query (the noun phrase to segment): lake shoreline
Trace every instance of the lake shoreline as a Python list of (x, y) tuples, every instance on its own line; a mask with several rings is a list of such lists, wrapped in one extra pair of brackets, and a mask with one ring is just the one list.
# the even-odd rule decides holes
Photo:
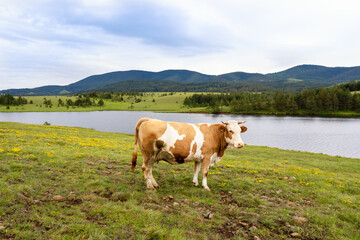
[(239, 115), (262, 116), (269, 116), (290, 117), (310, 117), (333, 118), (360, 118), (360, 113), (339, 114), (335, 113), (314, 114), (306, 113), (300, 114), (302, 113), (289, 113), (275, 112), (277, 113), (272, 112), (266, 113), (268, 112), (234, 112), (224, 111), (213, 113), (206, 111), (192, 111), (190, 108), (189, 111), (164, 110), (146, 109), (147, 110), (141, 109), (118, 109), (108, 108), (94, 109), (93, 107), (85, 108), (67, 109), (62, 110), (56, 109), (53, 110), (49, 109), (39, 109), (35, 111), (27, 110), (16, 110), (14, 111), (10, 110), (0, 111), (0, 113), (4, 113), (39, 112), (81, 112), (91, 112), (114, 111), (122, 111), (120, 112), (127, 111), (135, 112), (142, 111), (146, 112), (163, 113), (183, 113), (198, 114), (221, 115), (221, 114), (228, 115)]

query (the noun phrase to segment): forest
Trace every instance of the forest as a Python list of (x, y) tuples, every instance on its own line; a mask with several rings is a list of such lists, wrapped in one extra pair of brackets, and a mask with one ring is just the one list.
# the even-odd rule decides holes
[(360, 112), (360, 94), (351, 92), (347, 87), (342, 85), (329, 88), (310, 89), (304, 90), (298, 93), (288, 93), (280, 91), (273, 93), (253, 93), (245, 92), (222, 94), (196, 94), (186, 97), (183, 104), (188, 107), (208, 107), (209, 111), (213, 113), (221, 112), (223, 106), (229, 106), (232, 113), (264, 113), (264, 112), (272, 114), (283, 113), (291, 115), (301, 115), (305, 114), (310, 115), (317, 115), (322, 112), (327, 113), (341, 111), (345, 112), (350, 111)]

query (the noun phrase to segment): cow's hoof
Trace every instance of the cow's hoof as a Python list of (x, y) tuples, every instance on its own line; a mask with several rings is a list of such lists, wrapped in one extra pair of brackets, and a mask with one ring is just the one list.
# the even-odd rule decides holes
[(199, 184), (195, 182), (193, 182), (193, 186), (197, 187)]
[(210, 192), (211, 191), (209, 187), (208, 186), (204, 186), (204, 189)]
[(147, 189), (149, 189), (154, 190), (155, 188), (153, 184), (149, 181), (147, 183)]

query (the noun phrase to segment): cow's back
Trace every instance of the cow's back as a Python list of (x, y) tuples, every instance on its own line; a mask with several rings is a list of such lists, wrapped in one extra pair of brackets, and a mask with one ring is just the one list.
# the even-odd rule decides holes
[[(181, 163), (187, 160), (194, 160), (189, 158), (197, 153), (195, 152), (199, 152), (203, 141), (203, 137), (198, 126), (193, 124), (174, 122), (167, 122), (155, 119), (151, 119), (140, 125), (139, 131), (139, 138), (142, 146), (147, 153), (151, 155), (156, 149), (154, 148), (162, 148), (167, 151), (171, 152), (179, 163)], [(190, 157), (187, 159), (185, 158)]]

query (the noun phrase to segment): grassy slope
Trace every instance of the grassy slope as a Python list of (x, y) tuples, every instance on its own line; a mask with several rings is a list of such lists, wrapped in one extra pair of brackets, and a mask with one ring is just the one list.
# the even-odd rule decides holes
[[(154, 166), (154, 175), (161, 187), (158, 191), (146, 190), (141, 169), (141, 157), (138, 158), (138, 165), (134, 173), (130, 171), (130, 162), (133, 146), (133, 136), (124, 134), (106, 133), (87, 129), (0, 122), (0, 238), (39, 239), (200, 239), (208, 238), (213, 239), (236, 238), (253, 239), (256, 235), (263, 239), (286, 239), (296, 232), (306, 239), (359, 239), (360, 169), (359, 159), (351, 159), (262, 147), (248, 146), (241, 150), (231, 149), (227, 151), (222, 161), (210, 169), (208, 183), (212, 192), (191, 185), (193, 165), (187, 164), (171, 166), (163, 162)], [(208, 220), (205, 216), (210, 212), (214, 213)]]
[[(194, 108), (190, 109), (186, 108), (183, 108), (183, 102), (186, 97), (194, 93), (175, 93), (171, 95), (161, 96), (165, 93), (146, 93), (144, 97), (141, 97), (142, 101), (138, 103), (134, 103), (134, 98), (132, 97), (125, 96), (124, 102), (113, 102), (110, 100), (105, 100), (105, 106), (103, 107), (91, 106), (93, 107), (79, 107), (69, 108), (58, 106), (58, 99), (61, 98), (65, 102), (66, 99), (71, 99), (74, 101), (77, 97), (49, 96), (45, 96), (46, 99), (51, 100), (52, 104), (53, 104), (52, 108), (46, 108), (43, 104), (44, 100), (44, 96), (30, 97), (26, 97), (28, 101), (32, 100), (34, 104), (27, 104), (23, 106), (11, 106), (8, 111), (5, 106), (0, 105), (0, 112), (51, 112), (74, 111), (91, 111), (114, 110), (123, 110), (146, 111), (173, 112), (185, 112), (206, 111), (206, 108)], [(152, 100), (155, 99), (155, 102)]]

